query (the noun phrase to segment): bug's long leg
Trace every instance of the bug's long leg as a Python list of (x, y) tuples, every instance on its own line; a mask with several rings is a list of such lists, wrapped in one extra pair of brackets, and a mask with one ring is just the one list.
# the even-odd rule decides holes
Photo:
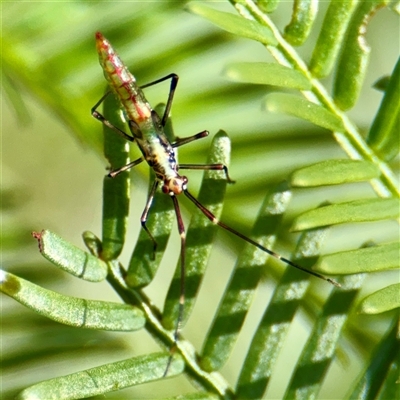
[(98, 107), (111, 92), (112, 91), (107, 91), (101, 98), (92, 108), (91, 111), (92, 116), (114, 131), (125, 139), (133, 143), (134, 139), (134, 138), (126, 133), (122, 130), (115, 126), (110, 122), (100, 113), (97, 110)]
[(235, 181), (231, 179), (228, 172), (228, 168), (223, 164), (203, 164), (205, 165), (197, 164), (180, 164), (178, 165), (179, 169), (203, 170), (223, 170), (225, 174), (227, 181), (227, 182), (232, 184), (236, 182)]
[(133, 161), (122, 167), (112, 171), (107, 175), (113, 178), (114, 178), (119, 174), (141, 163), (145, 159), (142, 157), (139, 158)]
[[(178, 201), (175, 195), (171, 196), (173, 202), (177, 219), (177, 222), (179, 234), (181, 239), (180, 262), (181, 267), (180, 274), (180, 287), (179, 308), (178, 315), (175, 328), (173, 335), (174, 339), (174, 346), (178, 341), (179, 337), (179, 333), (183, 319), (185, 298), (185, 268), (186, 234), (184, 224), (182, 218)], [(171, 354), (168, 361), (166, 369), (163, 376), (165, 377), (167, 375), (172, 359), (172, 354)]]
[(141, 86), (140, 88), (143, 89), (150, 86), (157, 84), (166, 80), (171, 79), (170, 88), (170, 89), (167, 102), (165, 109), (164, 114), (161, 121), (162, 126), (165, 126), (168, 117), (170, 112), (175, 91), (179, 78), (177, 74), (171, 73), (171, 74)]
[(265, 252), (287, 264), (314, 276), (318, 278), (326, 281), (338, 287), (342, 286), (339, 283), (332, 279), (324, 276), (314, 271), (305, 268), (298, 265), (267, 248), (266, 248), (253, 240), (220, 221), (207, 209), (193, 196), (192, 196), (187, 189), (183, 191), (185, 194), (200, 210), (211, 222), (230, 232), (240, 238), (253, 245), (259, 249)]
[(184, 138), (176, 138), (176, 140), (175, 142), (171, 144), (173, 148), (176, 148), (191, 142), (208, 136), (209, 134), (209, 132), (205, 130), (203, 131), (198, 133), (192, 136)]
[(141, 223), (142, 227), (146, 232), (153, 243), (153, 260), (155, 257), (155, 255), (157, 247), (157, 243), (155, 239), (149, 230), (146, 225), (147, 220), (149, 211), (151, 207), (154, 197), (154, 196), (159, 184), (159, 180), (155, 180), (152, 187), (147, 200), (146, 205), (141, 217)]

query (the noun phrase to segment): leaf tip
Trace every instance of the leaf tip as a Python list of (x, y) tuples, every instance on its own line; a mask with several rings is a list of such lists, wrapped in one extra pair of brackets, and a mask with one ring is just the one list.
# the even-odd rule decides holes
[(33, 231), (32, 234), (31, 232), (33, 238), (37, 240), (38, 242), (39, 251), (42, 253), (43, 251), (43, 244), (42, 237), (45, 231), (43, 230), (40, 232)]

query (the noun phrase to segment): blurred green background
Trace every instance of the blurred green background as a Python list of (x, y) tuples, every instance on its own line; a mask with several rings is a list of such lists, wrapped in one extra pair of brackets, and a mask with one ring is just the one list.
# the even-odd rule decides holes
[[(240, 61), (272, 61), (272, 57), (259, 43), (235, 37), (218, 29), (206, 21), (183, 10), (184, 2), (82, 2), (56, 2), (2, 2), (2, 235), (2, 262), (4, 268), (51, 289), (73, 296), (117, 301), (117, 297), (108, 287), (80, 282), (43, 263), (34, 240), (29, 236), (32, 230), (50, 229), (69, 241), (83, 248), (81, 233), (86, 230), (101, 234), (102, 180), (107, 165), (101, 154), (102, 126), (90, 116), (90, 109), (103, 94), (105, 83), (94, 46), (94, 34), (98, 29), (108, 38), (142, 85), (174, 71), (180, 78), (172, 111), (175, 134), (181, 138), (206, 129), (213, 135), (220, 129), (227, 131), (233, 141), (230, 174), (238, 183), (228, 188), (223, 220), (245, 232), (250, 232), (251, 223), (269, 187), (285, 178), (298, 167), (331, 158), (347, 158), (328, 132), (297, 119), (261, 111), (261, 101), (270, 89), (260, 86), (231, 83), (220, 74), (228, 63)], [(148, 351), (158, 348), (145, 332), (130, 334), (106, 334), (61, 327), (35, 315), (3, 296), (3, 393), (8, 396), (35, 382)], [(398, 30), (398, 20), (388, 10), (382, 10), (369, 25), (367, 38), (373, 49), (369, 71), (359, 103), (349, 114), (362, 131), (367, 131), (383, 95), (370, 87), (378, 78), (391, 72), (398, 54), (399, 42), (384, 39), (387, 32)], [(183, 333), (199, 348), (234, 262), (233, 244), (226, 234), (219, 232), (220, 246), (214, 251), (196, 308)], [(279, 250), (288, 253), (293, 247), (295, 235), (287, 233), (292, 217), (325, 201), (343, 201), (373, 196), (374, 192), (367, 183), (297, 191), (284, 227)], [(390, 221), (359, 226), (341, 226), (333, 229), (325, 249), (325, 253), (356, 248), (368, 240), (379, 242), (396, 240), (398, 226)], [(271, 293), (272, 282), (267, 282), (260, 290), (235, 352), (222, 372), (230, 383), (234, 383), (251, 334)], [(281, 398), (288, 377), (286, 372), (294, 363), (299, 350), (295, 343), (305, 339), (307, 332), (303, 316), (299, 314), (296, 328), (286, 340), (295, 344), (285, 348), (268, 392), (268, 398)], [(132, 196), (128, 243), (134, 242), (140, 228), (139, 218), (145, 203), (148, 171), (144, 164), (132, 171)], [(178, 258), (179, 241), (175, 232), (164, 258), (163, 268), (146, 292), (161, 308), (167, 288), (164, 282), (170, 279)], [(347, 346), (343, 357), (348, 369), (344, 375), (340, 365), (324, 386), (323, 398), (337, 398), (337, 379), (353, 379), (362, 364), (361, 348)], [(179, 384), (174, 380), (155, 383), (150, 389), (145, 386), (105, 396), (110, 398), (155, 396), (157, 388), (165, 396), (192, 390), (186, 380), (179, 378)], [(205, 162), (210, 139), (204, 139), (180, 149), (180, 161), (188, 163)], [(168, 88), (166, 84), (146, 89), (146, 94), (153, 105), (166, 100)], [(373, 340), (386, 328), (384, 317), (362, 321)], [(366, 281), (364, 293), (394, 280), (397, 275), (387, 273)], [(290, 21), (291, 3), (282, 3), (273, 19), (283, 28)], [(192, 191), (196, 193), (201, 173), (194, 172), (189, 175)], [(310, 40), (299, 51), (307, 61), (315, 41)], [(212, 2), (213, 6), (223, 10), (232, 9), (227, 2)], [(121, 262), (128, 264), (131, 248), (127, 244)], [(75, 345), (81, 344), (82, 352), (69, 344), (76, 335)], [(390, 164), (398, 171), (398, 157)], [(316, 35), (322, 20), (322, 16), (315, 27)]]

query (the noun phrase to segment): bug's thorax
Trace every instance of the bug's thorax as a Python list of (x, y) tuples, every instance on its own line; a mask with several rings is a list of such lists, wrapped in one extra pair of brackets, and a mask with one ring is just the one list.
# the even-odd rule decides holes
[(158, 180), (162, 182), (162, 191), (167, 194), (174, 195), (180, 194), (186, 189), (186, 185), (188, 181), (185, 176), (180, 176), (178, 172), (178, 165), (174, 150), (163, 134), (154, 134), (151, 138), (147, 137), (146, 139), (137, 139), (136, 142), (149, 166), (152, 168)]

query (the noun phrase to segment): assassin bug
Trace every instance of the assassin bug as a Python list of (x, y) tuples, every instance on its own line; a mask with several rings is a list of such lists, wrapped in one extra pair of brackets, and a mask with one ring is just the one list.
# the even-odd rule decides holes
[[(217, 225), (272, 256), (293, 267), (324, 280), (336, 286), (340, 286), (337, 282), (318, 273), (307, 269), (296, 264), (265, 247), (220, 221), (189, 192), (187, 187), (188, 181), (187, 177), (179, 174), (177, 169), (218, 170), (224, 171), (227, 181), (233, 183), (229, 176), (227, 167), (222, 164), (199, 165), (193, 164), (177, 164), (174, 149), (192, 141), (208, 136), (207, 130), (190, 137), (176, 140), (174, 143), (170, 143), (164, 133), (164, 127), (170, 112), (178, 78), (177, 74), (171, 74), (142, 86), (138, 86), (134, 77), (123, 63), (109, 42), (101, 33), (96, 32), (96, 44), (100, 63), (111, 90), (104, 95), (95, 105), (92, 109), (93, 116), (130, 142), (136, 142), (142, 154), (141, 157), (118, 169), (110, 172), (109, 176), (114, 177), (120, 173), (129, 169), (145, 160), (153, 170), (156, 177), (146, 203), (141, 219), (142, 226), (153, 243), (154, 252), (157, 244), (146, 224), (147, 219), (155, 193), (161, 182), (161, 191), (170, 196), (173, 202), (181, 241), (181, 250), (180, 255), (181, 269), (179, 311), (174, 332), (174, 342), (177, 343), (184, 310), (185, 296), (185, 250), (186, 236), (178, 201), (176, 196), (183, 193), (212, 223)], [(112, 91), (120, 103), (128, 123), (131, 135), (114, 126), (96, 110), (110, 92)], [(156, 84), (170, 79), (170, 92), (162, 119), (151, 107), (144, 96), (142, 89)], [(164, 376), (168, 371), (169, 365), (168, 363)]]

